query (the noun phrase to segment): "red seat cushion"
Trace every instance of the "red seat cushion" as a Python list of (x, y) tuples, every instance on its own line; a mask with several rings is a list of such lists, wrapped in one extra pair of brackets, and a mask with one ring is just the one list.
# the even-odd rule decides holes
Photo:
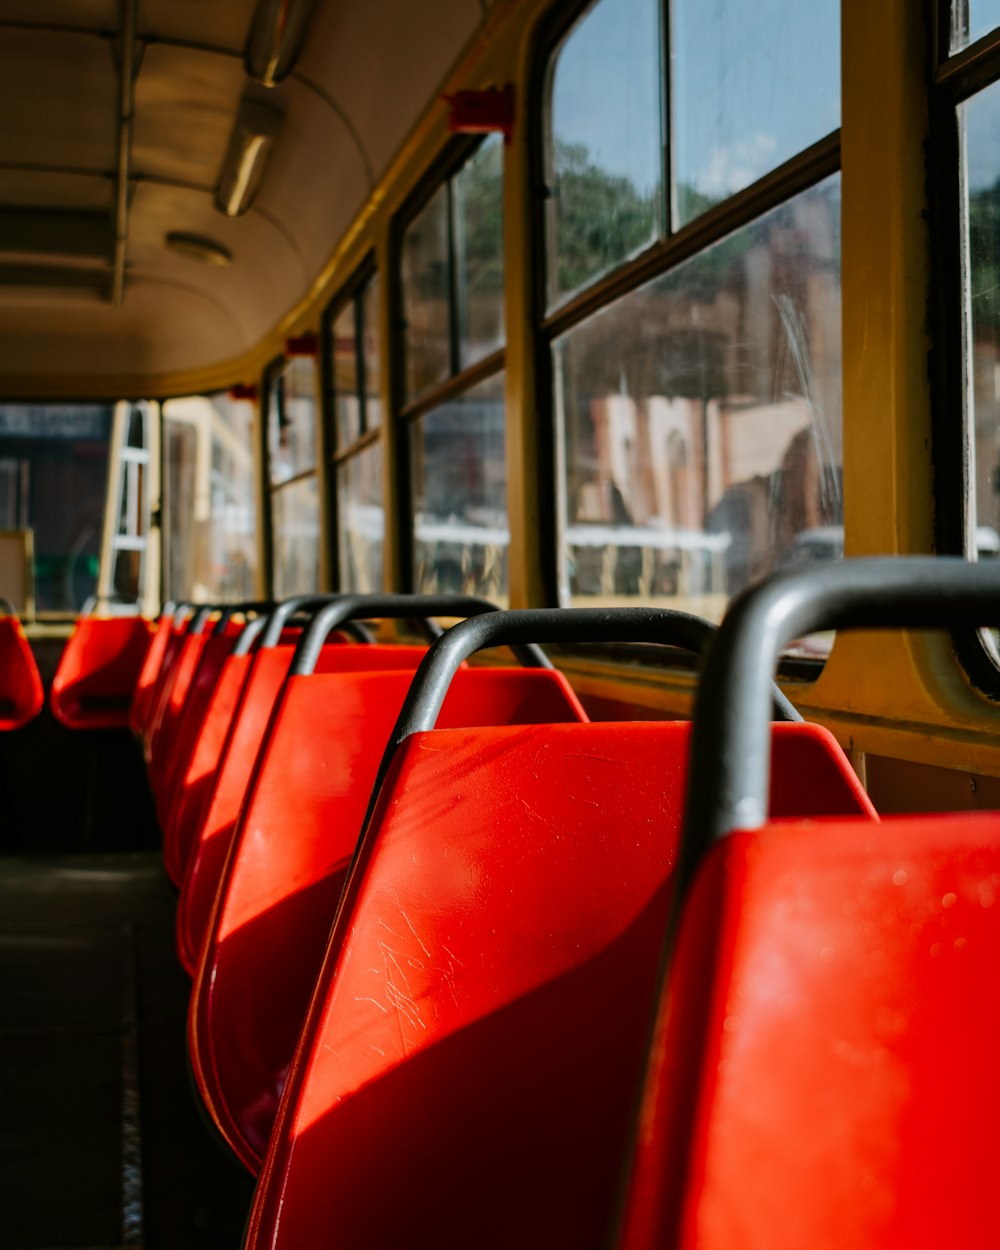
[[(200, 811), (197, 829), (179, 833), (180, 839), (190, 838), (177, 914), (178, 951), (182, 963), (193, 976), (209, 929), (213, 906), (239, 810), (250, 785), (252, 773), (273, 712), (292, 660), (293, 647), (284, 645), (256, 653), (231, 721), (216, 769)], [(321, 650), (316, 673), (381, 668), (415, 668), (426, 653), (426, 648), (377, 645), (358, 647), (329, 644)]]
[[(398, 752), (355, 864), (313, 999), (257, 1192), (246, 1245), (257, 1250), (340, 1244), (362, 1250), (396, 1247), (599, 1247), (610, 1221), (652, 1010), (681, 812), (689, 730), (686, 724), (660, 722), (440, 731), (412, 736)], [(788, 725), (775, 728), (775, 807), (873, 814), (840, 750), (828, 735), (812, 726)]]
[(16, 616), (0, 616), (0, 731), (13, 730), (22, 727), (37, 716), (44, 704), (44, 691), (33, 653), (19, 621)]
[[(259, 1167), (337, 906), (387, 740), (410, 684), (412, 674), (406, 672), (340, 673), (292, 678), (265, 748), (253, 788), (242, 811), (205, 954), (200, 965), (192, 999), (190, 1048), (196, 1083), (221, 1131), (251, 1171)], [(581, 719), (583, 712), (564, 679), (549, 669), (483, 669), (458, 673), (441, 712), (444, 724), (501, 723)]]
[(850, 822), (776, 825), (726, 838), (704, 862), (687, 905), (655, 1047), (621, 1250), (652, 1250), (659, 1247), (867, 1250), (995, 1246), (997, 1237), (994, 1201), (1000, 1090), (995, 1041), (1000, 1034), (1000, 815), (947, 816), (886, 819), (876, 832)]
[(83, 618), (78, 621), (61, 657), (50, 691), (50, 706), (54, 716), (63, 724), (73, 729), (127, 727), (135, 687), (152, 639), (150, 628), (145, 618), (136, 616), (121, 618)]

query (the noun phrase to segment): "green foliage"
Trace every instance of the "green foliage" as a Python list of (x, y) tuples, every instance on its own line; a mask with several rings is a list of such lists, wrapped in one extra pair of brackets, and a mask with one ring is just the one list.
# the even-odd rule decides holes
[(969, 224), (970, 286), (974, 338), (1000, 337), (1000, 228), (1000, 178), (993, 187), (969, 195)]
[(558, 282), (560, 291), (571, 292), (634, 253), (654, 238), (658, 227), (661, 195), (659, 186), (646, 197), (639, 193), (627, 177), (608, 174), (592, 161), (585, 145), (561, 142), (556, 140), (555, 155), (558, 255)]

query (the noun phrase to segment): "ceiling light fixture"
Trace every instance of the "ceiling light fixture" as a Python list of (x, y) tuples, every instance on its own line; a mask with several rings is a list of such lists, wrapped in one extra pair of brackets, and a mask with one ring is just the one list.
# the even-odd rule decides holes
[(284, 79), (291, 71), (301, 49), (306, 29), (314, 4), (314, 0), (258, 0), (244, 50), (245, 70), (251, 78), (269, 87)]
[(205, 236), (186, 232), (172, 231), (165, 236), (165, 243), (168, 248), (182, 255), (205, 264), (221, 267), (225, 267), (232, 263), (232, 254), (227, 248)]
[(257, 100), (245, 98), (241, 103), (220, 173), (215, 195), (215, 204), (218, 210), (233, 218), (245, 213), (252, 203), (260, 184), (271, 147), (281, 125), (282, 115), (276, 108)]

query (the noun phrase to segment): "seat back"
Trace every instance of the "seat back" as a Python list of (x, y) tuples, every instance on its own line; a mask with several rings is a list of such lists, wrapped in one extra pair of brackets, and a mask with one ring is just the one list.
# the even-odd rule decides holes
[[(610, 1221), (654, 997), (681, 815), (689, 729), (685, 723), (574, 724), (421, 732), (406, 738), (391, 764), (351, 875), (296, 1056), (251, 1215), (247, 1247), (299, 1250), (327, 1235), (355, 1248), (423, 1247), (598, 1246)], [(825, 731), (792, 723), (774, 727), (776, 810), (873, 813), (841, 751)]]
[(153, 635), (147, 621), (140, 616), (102, 618), (88, 615), (79, 619), (61, 657), (50, 691), (50, 707), (56, 719), (69, 728), (122, 728), (127, 726), (138, 679), (148, 653)]
[(819, 628), (979, 627), (1000, 619), (1000, 577), (995, 569), (958, 560), (857, 560), (772, 578), (732, 606), (699, 687), (680, 872), (685, 884), (673, 916), (674, 938), (661, 991), (632, 1163), (628, 1173), (618, 1250), (652, 1250), (656, 1247), (830, 1247), (835, 1250), (994, 1244), (992, 1126), (1000, 1112), (1000, 1081), (991, 1046), (1000, 1017), (1000, 914), (994, 909), (1000, 882), (1000, 814), (889, 819), (874, 830), (857, 821), (781, 823), (767, 813), (768, 754), (760, 745), (768, 676), (788, 640)]
[(193, 616), (180, 613), (172, 619), (167, 635), (160, 666), (153, 682), (144, 719), (142, 734), (143, 753), (148, 766), (153, 756), (153, 741), (159, 730), (176, 676), (177, 667), (184, 652), (185, 645), (197, 620), (198, 611)]
[[(193, 975), (207, 934), (213, 905), (238, 814), (249, 788), (255, 764), (273, 712), (292, 661), (293, 646), (283, 645), (260, 650), (253, 657), (203, 806), (204, 813), (191, 839), (177, 911), (178, 953), (185, 968)], [(425, 648), (382, 646), (351, 647), (332, 643), (323, 647), (317, 665), (317, 673), (356, 668), (415, 668), (425, 653)]]
[(708, 855), (687, 903), (672, 971), (670, 998), (652, 1057), (659, 1095), (645, 1115), (621, 1250), (648, 1250), (662, 1246), (782, 1250), (819, 1245), (855, 1250), (886, 1247), (992, 1246), (996, 1240), (991, 1199), (995, 1168), (994, 1124), (1000, 1111), (1000, 1077), (994, 1049), (1000, 1023), (1000, 815), (886, 819), (875, 834), (855, 822), (780, 825), (729, 837)]
[[(252, 1170), (258, 1169), (276, 1112), (277, 1102), (316, 979), (348, 867), (353, 856), (384, 748), (411, 682), (410, 671), (292, 676), (265, 746), (253, 788), (241, 814), (192, 999), (190, 1050), (195, 1081), (215, 1121), (242, 1161)], [(549, 669), (463, 670), (452, 684), (441, 716), (445, 724), (522, 723), (585, 720), (585, 714), (562, 676)]]
[(180, 885), (183, 875), (183, 865), (176, 853), (176, 843), (170, 836), (171, 812), (182, 790), (188, 767), (225, 666), (245, 625), (243, 621), (227, 620), (220, 633), (215, 631), (203, 638), (192, 678), (176, 715), (172, 742), (159, 770), (159, 784), (154, 793), (158, 819), (163, 835), (164, 865), (174, 885)]
[(15, 614), (0, 615), (0, 732), (21, 728), (36, 717), (44, 704), (44, 691), (34, 656), (19, 620)]
[(128, 723), (134, 735), (143, 741), (152, 712), (156, 686), (166, 660), (166, 654), (174, 633), (175, 613), (167, 610), (158, 619), (134, 688)]

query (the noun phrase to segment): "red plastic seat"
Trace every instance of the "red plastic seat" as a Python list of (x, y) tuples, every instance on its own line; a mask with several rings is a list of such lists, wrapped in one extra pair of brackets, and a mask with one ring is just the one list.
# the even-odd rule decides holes
[[(663, 722), (453, 730), (413, 734), (397, 750), (349, 880), (262, 1171), (245, 1245), (254, 1250), (295, 1250), (335, 1244), (362, 1250), (417, 1247), (599, 1246), (609, 1224), (651, 1017), (682, 807), (689, 725)], [(836, 742), (821, 729), (797, 724), (775, 726), (775, 810), (874, 814)]]
[(661, 1246), (790, 1250), (816, 1245), (844, 1250), (995, 1246), (997, 1234), (993, 1210), (1000, 1075), (995, 1049), (1000, 1017), (1000, 815), (886, 819), (876, 837), (855, 822), (779, 825), (726, 838), (705, 861), (687, 905), (671, 977), (670, 1008), (652, 1060), (659, 1096), (647, 1110), (622, 1250), (652, 1250)]
[[(251, 1172), (259, 1167), (276, 1112), (277, 1104), (323, 955), (345, 876), (358, 840), (384, 748), (411, 682), (411, 672), (320, 673), (290, 677), (239, 821), (194, 988), (189, 1019), (189, 1050), (196, 1085), (222, 1134)], [(563, 677), (550, 669), (479, 669), (458, 673), (441, 713), (445, 724), (509, 724), (585, 720), (585, 714)], [(363, 659), (373, 648), (356, 648)]]
[[(161, 737), (162, 758), (151, 772), (158, 820), (162, 831), (166, 834), (171, 805), (186, 773), (188, 763), (225, 663), (244, 626), (245, 622), (229, 619), (220, 633), (215, 630), (191, 638), (180, 665), (190, 665), (191, 680), (182, 680), (180, 667), (171, 697), (172, 730)], [(171, 872), (172, 865), (168, 858), (169, 843), (165, 835), (164, 852), (168, 873), (178, 885), (181, 874)]]
[[(181, 964), (193, 976), (208, 932), (213, 907), (238, 813), (248, 790), (253, 770), (272, 714), (292, 660), (293, 649), (289, 644), (258, 651), (251, 660), (204, 803), (197, 827), (191, 831), (177, 911), (177, 945)], [(415, 668), (425, 653), (424, 647), (365, 646), (363, 656), (353, 654), (361, 649), (329, 644), (323, 648), (316, 672), (330, 671), (331, 666), (359, 665), (367, 669), (388, 668)]]
[(0, 732), (21, 728), (36, 717), (44, 704), (44, 691), (34, 656), (19, 620), (15, 614), (0, 615)]
[(71, 729), (127, 727), (136, 685), (150, 647), (152, 635), (148, 622), (140, 616), (103, 618), (87, 616), (78, 621), (62, 655), (50, 690), (50, 707), (57, 720)]
[(997, 1243), (994, 1192), (1000, 1075), (994, 1052), (1000, 1015), (1000, 813), (893, 818), (874, 830), (859, 821), (778, 822), (766, 815), (767, 754), (756, 749), (765, 712), (767, 675), (787, 639), (822, 628), (981, 626), (1000, 617), (998, 570), (957, 560), (863, 559), (773, 578), (733, 606), (702, 677), (683, 848), (687, 888), (659, 1005), (617, 1250), (828, 1247), (832, 1250), (930, 1250), (949, 1245), (982, 1250)]
[(141, 735), (144, 756), (148, 766), (152, 758), (152, 745), (165, 709), (175, 677), (176, 669), (195, 617), (184, 613), (180, 613), (169, 621), (161, 661), (146, 702)]
[(159, 617), (135, 685), (129, 715), (129, 727), (137, 738), (143, 740), (152, 712), (156, 685), (165, 662), (166, 653), (174, 633), (174, 614), (168, 611)]

